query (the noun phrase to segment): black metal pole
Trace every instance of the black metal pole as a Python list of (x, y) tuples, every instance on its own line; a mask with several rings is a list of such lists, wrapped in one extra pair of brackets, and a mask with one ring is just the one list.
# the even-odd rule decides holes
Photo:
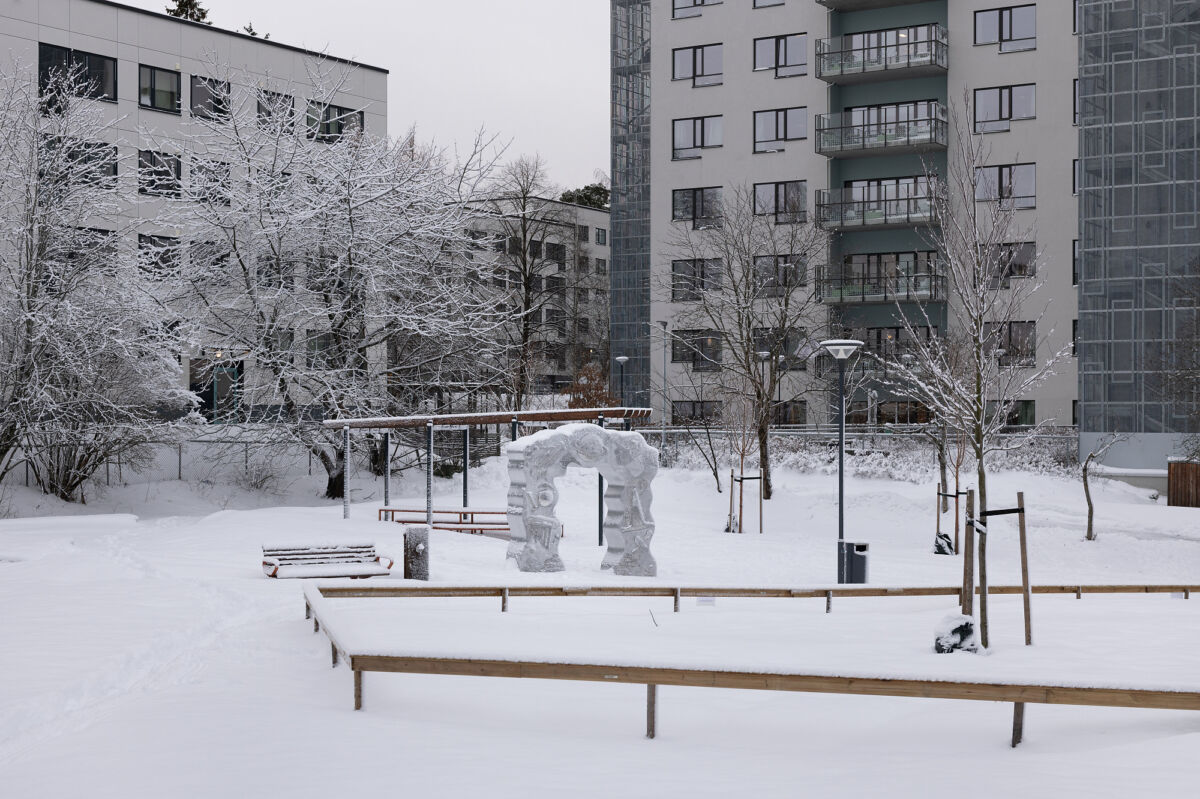
[(619, 364), (620, 370), (621, 401), (622, 407), (626, 407), (625, 377), (624, 379), (625, 364), (623, 362)]
[[(598, 475), (598, 546), (605, 546), (604, 541), (603, 528), (605, 511), (604, 500), (604, 479), (602, 475)], [(604, 417), (602, 413), (598, 418), (597, 424), (602, 428), (604, 427)]]
[(839, 369), (839, 487), (838, 566), (838, 583), (845, 583), (845, 567), (843, 551), (844, 529), (844, 439), (845, 417), (845, 382), (844, 377), (845, 359), (838, 359)]
[(426, 487), (427, 491), (426, 504), (426, 520), (427, 526), (432, 527), (432, 502), (433, 458), (434, 427), (432, 423), (426, 423), (426, 446), (427, 452), (426, 475)]
[(463, 430), (463, 508), (469, 507), (469, 488), (470, 432), (470, 427), (466, 426)]
[(384, 430), (382, 437), (383, 451), (383, 480), (384, 508), (390, 504), (390, 455), (391, 447), (390, 430)]

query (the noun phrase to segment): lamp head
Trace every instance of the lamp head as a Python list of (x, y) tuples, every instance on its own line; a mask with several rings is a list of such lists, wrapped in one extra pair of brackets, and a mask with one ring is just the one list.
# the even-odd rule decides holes
[(629, 361), (629, 357), (622, 355), (623, 356), (618, 356), (614, 359), (618, 364), (622, 366)]
[(821, 342), (820, 346), (824, 348), (836, 359), (840, 361), (847, 359), (863, 346), (863, 342), (858, 340), (842, 339), (834, 339)]
[(757, 351), (756, 354), (760, 360), (765, 362), (771, 357), (771, 353), (767, 351)]

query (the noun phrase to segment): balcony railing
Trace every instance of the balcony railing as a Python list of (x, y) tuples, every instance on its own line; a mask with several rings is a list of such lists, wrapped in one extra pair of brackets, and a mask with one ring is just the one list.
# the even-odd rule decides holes
[(948, 141), (946, 108), (942, 103), (930, 104), (928, 117), (901, 121), (856, 123), (857, 114), (839, 113), (819, 115), (816, 120), (817, 136), (816, 150), (820, 154), (832, 157), (850, 157), (882, 154), (916, 153), (947, 148)]
[[(910, 28), (894, 29), (896, 33), (907, 32), (915, 40), (854, 46), (854, 38), (847, 36), (816, 41), (817, 78), (833, 83), (852, 83), (873, 80), (888, 80), (944, 74), (948, 68), (948, 36), (945, 28), (937, 24), (918, 27), (915, 32)], [(885, 36), (889, 31), (871, 35)]]
[(864, 199), (860, 189), (819, 190), (816, 198), (817, 224), (825, 230), (839, 230), (855, 228), (885, 229), (938, 224), (937, 207), (935, 200), (941, 190), (935, 185), (905, 197)]
[(945, 302), (945, 276), (927, 273), (908, 275), (870, 275), (822, 276), (818, 281), (818, 291), (821, 302), (831, 304), (911, 302)]
[(913, 4), (922, 0), (817, 0), (818, 4), (835, 11), (855, 11)]

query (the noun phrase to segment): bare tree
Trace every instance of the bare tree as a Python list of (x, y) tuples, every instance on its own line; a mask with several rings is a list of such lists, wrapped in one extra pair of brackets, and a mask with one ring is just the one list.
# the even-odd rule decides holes
[(170, 416), (180, 416), (191, 406), (192, 396), (181, 384), (176, 356), (185, 341), (186, 325), (158, 299), (163, 278), (148, 270), (128, 243), (133, 231), (118, 184), (122, 160), (118, 157), (119, 123), (93, 101), (107, 90), (89, 81), (81, 68), (71, 65), (39, 75), (20, 64), (13, 64), (0, 79), (0, 127), (5, 133), (0, 146), (0, 476), (15, 464), (14, 453), (22, 447), (40, 488), (65, 500), (83, 499), (83, 483), (107, 460), (169, 434)]
[(1098, 462), (1102, 461), (1105, 454), (1116, 444), (1127, 439), (1126, 435), (1119, 434), (1109, 436), (1086, 456), (1081, 466), (1081, 475), (1088, 509), (1086, 533), (1085, 539), (1090, 541), (1096, 538), (1093, 527), (1094, 511), (1094, 506), (1090, 490), (1089, 477), (1090, 468), (1094, 460)]
[(750, 422), (756, 437), (765, 500), (772, 496), (768, 434), (772, 403), (778, 384), (786, 372), (807, 368), (808, 353), (803, 351), (815, 329), (824, 325), (825, 315), (810, 285), (809, 262), (825, 252), (828, 237), (807, 218), (806, 198), (801, 193), (789, 194), (784, 199), (756, 197), (754, 188), (739, 185), (722, 206), (722, 216), (708, 224), (677, 226), (667, 246), (672, 265), (668, 284), (658, 287), (679, 305), (672, 334), (678, 346), (715, 360), (697, 349), (697, 342), (715, 342), (704, 346), (716, 349), (721, 385), (750, 400)]
[[(1006, 441), (999, 434), (1011, 425), (1010, 413), (1018, 399), (1026, 397), (1054, 372), (1055, 365), (1068, 354), (1070, 346), (1051, 351), (1051, 331), (1037, 329), (1045, 313), (1033, 307), (1033, 298), (1042, 284), (1035, 271), (1041, 255), (1025, 244), (1035, 240), (1032, 229), (1020, 226), (1018, 211), (1032, 200), (1018, 175), (988, 165), (985, 139), (970, 129), (970, 99), (964, 99), (963, 114), (951, 113), (952, 138), (946, 176), (929, 174), (937, 223), (927, 233), (942, 258), (947, 280), (948, 325), (937, 337), (923, 332), (934, 327), (923, 308), (916, 320), (899, 313), (910, 343), (905, 351), (877, 357), (885, 363), (881, 382), (925, 404), (953, 435), (963, 435), (975, 459), (979, 513), (988, 510), (986, 455), (992, 451), (1020, 446), (1020, 442)], [(1039, 362), (1038, 351), (1049, 353)]]
[(328, 498), (343, 496), (345, 465), (336, 434), (311, 423), (316, 418), (385, 414), (402, 402), (407, 386), (440, 383), (448, 371), (461, 371), (464, 362), (483, 361), (498, 323), (483, 277), (468, 257), (469, 205), (487, 175), (486, 142), (479, 138), (468, 156), (452, 164), (443, 153), (408, 136), (395, 141), (375, 137), (362, 130), (362, 113), (330, 104), (340, 85), (325, 70), (311, 76), (318, 93), (305, 113), (294, 109), (288, 86), (258, 87), (256, 81), (214, 65), (213, 72), (232, 79), (214, 81), (214, 113), (198, 116), (180, 154), (188, 165), (187, 202), (172, 206), (172, 223), (185, 232), (188, 255), (184, 269), (186, 284), (176, 303), (196, 311), (206, 330), (201, 363), (210, 372), (231, 369), (242, 396), (237, 421), (270, 422), (269, 433), (302, 443), (326, 469)]

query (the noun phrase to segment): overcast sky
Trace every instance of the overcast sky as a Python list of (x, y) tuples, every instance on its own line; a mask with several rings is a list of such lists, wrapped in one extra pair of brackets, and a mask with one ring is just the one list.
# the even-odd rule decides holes
[[(259, 33), (270, 33), (272, 39), (389, 69), (389, 131), (395, 136), (416, 122), (419, 136), (446, 145), (469, 142), (480, 125), (511, 143), (506, 156), (540, 153), (548, 165), (552, 181), (569, 188), (593, 182), (596, 169), (609, 172), (609, 1), (605, 0), (337, 0), (201, 0), (215, 26), (238, 30), (249, 21)], [(162, 12), (169, 0), (122, 0), (131, 5)]]

